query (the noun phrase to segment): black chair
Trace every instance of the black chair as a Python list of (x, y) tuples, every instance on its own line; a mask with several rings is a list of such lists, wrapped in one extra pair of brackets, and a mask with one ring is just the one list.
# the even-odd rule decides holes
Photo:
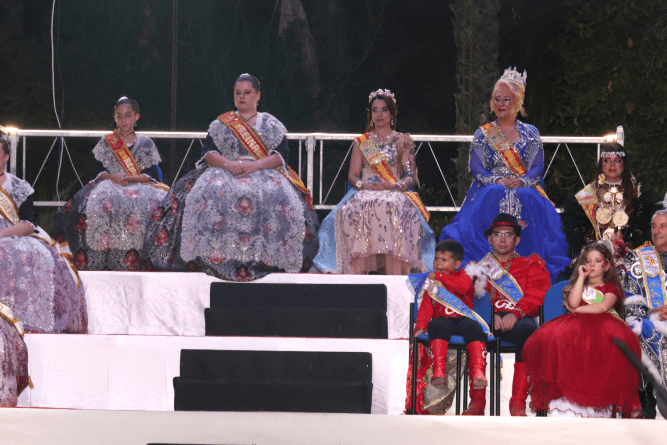
[[(463, 376), (461, 376), (462, 366), (462, 352), (466, 350), (467, 346), (462, 336), (454, 335), (450, 338), (448, 349), (455, 349), (457, 353), (456, 378), (455, 399), (455, 415), (461, 415), (461, 389), (460, 387), (461, 377), (463, 377), (463, 409), (467, 408), (468, 400), (468, 374), (467, 367), (463, 369)], [(429, 345), (429, 337), (427, 333), (422, 334), (416, 337), (412, 335), (414, 331), (418, 310), (418, 295), (415, 295), (415, 303), (410, 303), (410, 328), (409, 337), (411, 340), (413, 354), (412, 355), (411, 403), (412, 409), (407, 413), (412, 415), (416, 414), (416, 388), (417, 384), (416, 377), (417, 362), (418, 356), (417, 352), (419, 343)], [(482, 316), (485, 322), (489, 325), (492, 308), (488, 296), (480, 298), (475, 298), (473, 302), (473, 310)], [(490, 397), (491, 407), (494, 402), (494, 394), (492, 390)], [(493, 374), (490, 375), (491, 381), (489, 386), (493, 387)]]

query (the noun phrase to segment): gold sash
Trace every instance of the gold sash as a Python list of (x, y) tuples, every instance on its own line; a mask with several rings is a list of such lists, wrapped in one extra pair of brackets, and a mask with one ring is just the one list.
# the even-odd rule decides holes
[(595, 189), (590, 184), (587, 185), (581, 190), (575, 194), (575, 197), (593, 226), (596, 238), (596, 241), (599, 241), (599, 234), (597, 228), (597, 224), (595, 216), (596, 208), (598, 203)]
[[(250, 153), (257, 159), (262, 159), (269, 156), (269, 151), (261, 138), (250, 125), (241, 120), (235, 112), (231, 111), (219, 116), (217, 119), (223, 123), (230, 130), (243, 146)], [(309, 208), (313, 209), (312, 198), (309, 191), (305, 186), (302, 181), (292, 168), (286, 165), (274, 168), (288, 179), (304, 196)]]
[[(495, 152), (499, 155), (508, 169), (515, 175), (520, 178), (526, 175), (527, 169), (516, 149), (511, 144), (500, 130), (500, 128), (492, 122), (490, 122), (480, 128), (486, 139)], [(539, 193), (553, 204), (542, 187), (539, 184), (534, 187)]]
[[(374, 169), (380, 178), (391, 184), (399, 182), (393, 171), (380, 152), (371, 140), (367, 133), (355, 138), (358, 145), (359, 149), (369, 165)], [(403, 193), (428, 223), (430, 215), (417, 193), (410, 191), (403, 191)]]
[[(142, 174), (135, 159), (130, 150), (125, 143), (118, 132), (114, 130), (114, 132), (106, 135), (105, 139), (116, 159), (126, 173), (131, 176), (138, 176)], [(166, 184), (158, 182), (158, 183), (149, 182), (148, 185), (167, 191), (170, 189)]]

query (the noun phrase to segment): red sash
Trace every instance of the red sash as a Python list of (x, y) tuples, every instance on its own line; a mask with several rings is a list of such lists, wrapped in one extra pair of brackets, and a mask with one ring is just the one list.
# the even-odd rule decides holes
[[(516, 150), (502, 133), (497, 125), (492, 122), (490, 122), (480, 128), (486, 139), (495, 152), (499, 155), (508, 169), (515, 175), (520, 178), (526, 175), (527, 169), (520, 156)], [(534, 187), (539, 193), (553, 204), (542, 187), (538, 185)]]
[[(139, 176), (141, 172), (131, 152), (117, 131), (106, 135), (105, 138), (113, 154), (125, 172), (131, 176)], [(170, 189), (166, 184), (149, 182), (148, 185), (167, 191)]]
[[(367, 134), (363, 134), (355, 139), (362, 154), (370, 166), (374, 168), (379, 177), (391, 184), (397, 183), (398, 181), (393, 171), (377, 148), (375, 147)], [(417, 193), (410, 191), (403, 191), (403, 193), (421, 214), (428, 223), (430, 215)]]
[[(269, 151), (260, 136), (255, 132), (253, 128), (240, 119), (235, 112), (231, 111), (218, 116), (218, 119), (230, 130), (243, 146), (250, 153), (257, 159), (262, 159), (269, 156)], [(307, 203), (309, 208), (313, 209), (312, 198), (309, 191), (305, 186), (302, 181), (292, 168), (286, 165), (274, 168), (279, 172), (296, 188), (303, 194)]]

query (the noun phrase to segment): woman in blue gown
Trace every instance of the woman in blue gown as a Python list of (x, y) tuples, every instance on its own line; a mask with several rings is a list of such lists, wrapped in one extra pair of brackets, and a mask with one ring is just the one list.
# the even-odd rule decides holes
[(495, 85), (490, 107), (498, 119), (481, 127), (476, 131), (470, 148), (469, 167), (473, 177), (473, 181), (462, 207), (452, 223), (443, 229), (440, 240), (455, 239), (463, 245), (465, 252), (464, 263), (481, 259), (487, 252), (488, 244), (484, 231), (498, 213), (509, 213), (516, 217), (522, 226), (521, 240), (516, 249), (521, 256), (528, 256), (536, 252), (543, 260), (553, 280), (570, 262), (567, 253), (567, 245), (558, 213), (544, 191), (544, 155), (542, 142), (537, 128), (515, 119), (519, 112), (525, 115), (523, 104), (526, 76), (509, 67)]

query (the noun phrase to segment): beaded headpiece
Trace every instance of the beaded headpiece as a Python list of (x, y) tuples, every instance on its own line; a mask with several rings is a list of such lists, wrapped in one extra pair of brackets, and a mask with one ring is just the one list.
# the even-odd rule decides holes
[(600, 155), (602, 157), (610, 157), (614, 156), (619, 157), (625, 157), (626, 155), (625, 151), (602, 151)]
[(395, 104), (396, 102), (395, 97), (393, 93), (390, 90), (386, 89), (379, 89), (377, 90), (372, 92), (369, 96), (369, 102), (373, 102), (372, 101), (376, 96), (381, 95), (385, 96), (386, 97), (390, 97)]

